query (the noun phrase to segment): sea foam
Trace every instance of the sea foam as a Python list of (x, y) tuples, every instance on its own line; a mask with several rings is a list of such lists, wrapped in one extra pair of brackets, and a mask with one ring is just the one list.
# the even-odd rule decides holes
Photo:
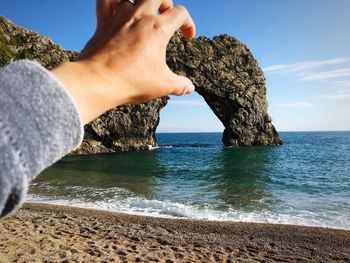
[(176, 203), (167, 201), (149, 200), (136, 197), (123, 198), (123, 200), (113, 199), (105, 201), (84, 201), (77, 199), (70, 200), (68, 199), (59, 199), (51, 198), (30, 194), (27, 201), (34, 203), (41, 203), (93, 209), (115, 212), (119, 212), (137, 215), (157, 217), (168, 218), (219, 221), (246, 222), (265, 223), (280, 224), (299, 225), (317, 227), (323, 227), (339, 229), (345, 229), (350, 230), (350, 219), (340, 214), (333, 214), (331, 221), (329, 216), (325, 215), (320, 217), (319, 213), (313, 213), (309, 211), (299, 211), (295, 214), (287, 213), (274, 213), (268, 210), (251, 212), (237, 210), (221, 211), (211, 208), (209, 204), (200, 207), (195, 205)]

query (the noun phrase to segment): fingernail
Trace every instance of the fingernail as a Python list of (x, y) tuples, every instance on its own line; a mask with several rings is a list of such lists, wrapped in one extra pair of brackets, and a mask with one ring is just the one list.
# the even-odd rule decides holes
[(191, 85), (187, 87), (187, 89), (186, 93), (188, 94), (192, 93), (195, 89), (195, 87), (192, 83)]

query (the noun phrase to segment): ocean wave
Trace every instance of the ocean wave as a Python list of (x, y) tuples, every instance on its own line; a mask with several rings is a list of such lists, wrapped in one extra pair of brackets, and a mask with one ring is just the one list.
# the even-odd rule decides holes
[(173, 145), (158, 145), (158, 148), (163, 149), (170, 149), (174, 147)]
[(188, 144), (173, 144), (175, 145), (167, 144), (163, 144), (157, 145), (158, 148), (163, 149), (168, 149), (173, 148), (177, 149), (196, 148), (215, 148), (215, 149), (219, 148), (223, 148), (225, 146), (215, 144), (211, 144), (197, 143), (190, 144), (186, 143)]
[(61, 205), (102, 210), (114, 212), (120, 212), (138, 215), (169, 218), (219, 221), (246, 222), (265, 223), (280, 224), (299, 225), (317, 227), (323, 227), (339, 229), (345, 229), (350, 230), (350, 219), (341, 213), (337, 214), (328, 215), (307, 211), (299, 211), (294, 214), (290, 213), (280, 213), (266, 210), (250, 212), (230, 209), (226, 211), (222, 211), (215, 209), (209, 205), (196, 206), (196, 205), (176, 203), (168, 201), (151, 200), (135, 197), (123, 198), (122, 200), (115, 198), (105, 201), (85, 201), (78, 199), (57, 199), (30, 194), (28, 197), (28, 202)]
[(159, 146), (148, 145), (148, 150), (150, 151), (154, 150), (159, 149)]

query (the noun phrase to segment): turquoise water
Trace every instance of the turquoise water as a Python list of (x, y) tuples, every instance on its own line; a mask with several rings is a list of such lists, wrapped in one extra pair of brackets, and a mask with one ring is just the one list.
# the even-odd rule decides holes
[(35, 180), (30, 189), (29, 201), (69, 205), (148, 215), (184, 218), (280, 223), (350, 229), (350, 132), (281, 132), (284, 142), (284, 146), (227, 148), (223, 147), (220, 133), (199, 133), (157, 134), (159, 148), (151, 151), (91, 156), (68, 157), (48, 169)]

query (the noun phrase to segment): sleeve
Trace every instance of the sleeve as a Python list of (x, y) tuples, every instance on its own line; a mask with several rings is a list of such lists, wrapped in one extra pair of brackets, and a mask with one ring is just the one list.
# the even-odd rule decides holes
[(0, 70), (0, 217), (5, 216), (19, 207), (24, 200), (29, 184), (33, 178), (46, 168), (80, 145), (83, 138), (83, 122), (73, 99), (53, 75), (36, 61), (22, 60), (8, 65)]

